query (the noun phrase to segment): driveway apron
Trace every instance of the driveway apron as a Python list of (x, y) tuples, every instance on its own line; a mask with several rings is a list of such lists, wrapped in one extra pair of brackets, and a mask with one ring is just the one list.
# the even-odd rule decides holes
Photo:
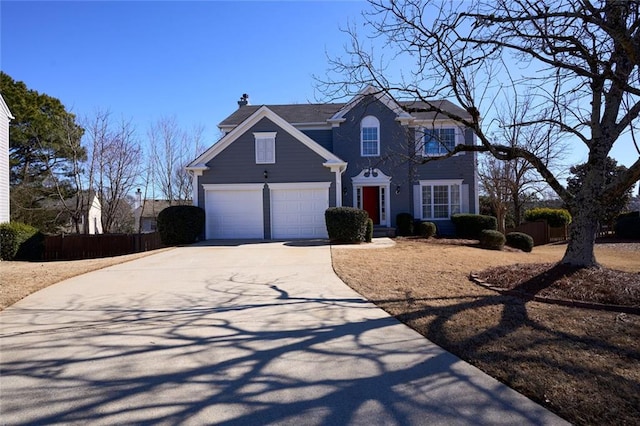
[(299, 243), (229, 243), (222, 245), (206, 244), (177, 248), (70, 279), (35, 293), (0, 313), (1, 360), (0, 424), (226, 424), (233, 425), (274, 424), (308, 425), (563, 424), (560, 418), (432, 343), (386, 314), (345, 285), (332, 271), (329, 246)]

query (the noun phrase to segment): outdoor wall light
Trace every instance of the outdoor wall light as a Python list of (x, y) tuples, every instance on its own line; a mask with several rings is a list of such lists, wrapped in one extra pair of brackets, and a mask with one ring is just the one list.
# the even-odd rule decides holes
[(347, 187), (343, 187), (342, 189), (342, 193), (345, 197), (346, 196), (348, 192)]
[(399, 185), (397, 185), (395, 191), (396, 194), (399, 194), (401, 190), (401, 186)]
[(268, 178), (268, 171), (266, 170), (264, 170), (263, 175), (265, 180), (269, 179)]

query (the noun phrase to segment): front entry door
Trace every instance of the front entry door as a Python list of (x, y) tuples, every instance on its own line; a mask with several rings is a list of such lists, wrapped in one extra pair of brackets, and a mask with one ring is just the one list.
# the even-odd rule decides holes
[(363, 199), (362, 201), (363, 209), (368, 212), (369, 216), (372, 220), (374, 225), (380, 224), (380, 204), (379, 187), (375, 186), (366, 186), (362, 188), (362, 195)]

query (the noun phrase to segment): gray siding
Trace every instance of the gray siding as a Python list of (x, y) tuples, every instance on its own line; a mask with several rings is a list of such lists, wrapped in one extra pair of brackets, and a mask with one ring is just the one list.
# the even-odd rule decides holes
[[(343, 198), (343, 204), (347, 206), (354, 206), (352, 178), (356, 176), (364, 169), (369, 167), (378, 168), (385, 174), (391, 177), (390, 189), (389, 193), (391, 209), (388, 213), (392, 226), (395, 226), (395, 217), (399, 212), (412, 212), (409, 160), (407, 158), (408, 147), (407, 142), (407, 128), (402, 126), (396, 119), (396, 114), (382, 103), (369, 96), (365, 98), (345, 115), (345, 121), (338, 127), (334, 128), (334, 153), (348, 163), (348, 167), (343, 176), (343, 185), (347, 190)], [(380, 122), (380, 157), (362, 157), (360, 143), (360, 123), (362, 119), (369, 115), (375, 116)], [(396, 194), (395, 188), (400, 185), (400, 192)]]
[[(247, 131), (206, 164), (209, 168), (198, 179), (198, 204), (204, 208), (204, 192), (202, 184), (269, 183), (310, 182), (332, 182), (329, 192), (329, 200), (330, 206), (335, 206), (335, 174), (322, 165), (326, 160), (268, 119), (264, 118)], [(255, 164), (255, 143), (254, 132), (273, 132), (277, 132), (276, 139), (276, 164)], [(270, 229), (270, 208), (269, 191), (265, 188), (264, 207), (265, 227), (267, 234)], [(267, 171), (268, 177), (264, 178), (264, 171)], [(264, 238), (270, 238), (269, 234)]]
[(312, 139), (320, 145), (331, 152), (333, 152), (333, 135), (331, 129), (327, 129), (325, 130), (302, 130), (302, 134), (303, 133)]
[[(407, 212), (413, 214), (413, 187), (419, 180), (452, 179), (463, 179), (463, 184), (469, 185), (469, 206), (471, 213), (476, 211), (476, 191), (475, 154), (469, 153), (443, 160), (435, 161), (422, 165), (418, 162), (423, 158), (415, 156), (415, 129), (402, 126), (396, 119), (396, 114), (380, 102), (371, 97), (366, 97), (345, 115), (345, 120), (340, 126), (333, 129), (333, 152), (348, 163), (348, 168), (342, 179), (346, 193), (343, 197), (343, 205), (354, 206), (351, 178), (357, 175), (364, 169), (369, 167), (378, 168), (385, 174), (391, 177), (389, 196), (391, 225), (395, 227), (395, 218), (398, 213)], [(360, 122), (367, 115), (374, 115), (380, 121), (380, 157), (362, 157), (360, 151)], [(473, 133), (467, 130), (464, 141), (468, 144), (473, 144)], [(451, 222), (441, 224), (444, 231), (450, 231)], [(399, 194), (395, 192), (399, 186)]]

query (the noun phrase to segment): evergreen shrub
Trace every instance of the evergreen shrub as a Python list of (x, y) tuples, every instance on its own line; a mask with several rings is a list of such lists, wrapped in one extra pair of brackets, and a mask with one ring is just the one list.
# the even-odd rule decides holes
[(367, 235), (367, 219), (369, 219), (368, 213), (364, 210), (351, 207), (330, 207), (325, 212), (325, 220), (330, 241), (349, 243), (362, 242), (366, 241)]
[(162, 243), (167, 245), (190, 244), (196, 242), (204, 230), (205, 220), (205, 212), (202, 208), (195, 206), (181, 205), (167, 207), (158, 214), (157, 223), (157, 227)]
[(615, 228), (615, 233), (618, 238), (631, 239), (635, 239), (640, 240), (640, 212), (636, 211), (637, 212), (632, 212), (620, 214), (616, 219)]
[(519, 249), (525, 252), (531, 252), (533, 248), (534, 244), (533, 238), (529, 235), (525, 233), (517, 232), (511, 232), (506, 235), (506, 245), (515, 248)]
[(437, 230), (436, 225), (432, 222), (431, 222), (424, 221), (419, 223), (418, 229), (419, 235), (425, 238), (429, 238), (435, 235)]
[(5, 260), (38, 260), (42, 257), (44, 236), (34, 227), (20, 222), (0, 223), (0, 259)]
[(480, 246), (483, 248), (495, 250), (501, 250), (504, 246), (506, 239), (504, 235), (500, 232), (496, 230), (485, 229), (480, 232), (479, 241), (480, 239)]
[(371, 218), (367, 218), (366, 225), (366, 232), (365, 241), (368, 242), (372, 242), (374, 228), (373, 221)]
[(550, 227), (561, 227), (570, 224), (572, 219), (570, 213), (566, 209), (544, 208), (534, 208), (526, 211), (524, 217), (526, 221), (533, 222), (543, 220), (545, 220)]
[(456, 234), (459, 238), (479, 239), (480, 233), (484, 230), (497, 230), (497, 219), (493, 216), (473, 214), (454, 214), (451, 219), (455, 226)]
[(409, 213), (400, 213), (396, 215), (396, 231), (397, 235), (402, 236), (410, 236), (414, 234), (414, 221), (413, 216)]

